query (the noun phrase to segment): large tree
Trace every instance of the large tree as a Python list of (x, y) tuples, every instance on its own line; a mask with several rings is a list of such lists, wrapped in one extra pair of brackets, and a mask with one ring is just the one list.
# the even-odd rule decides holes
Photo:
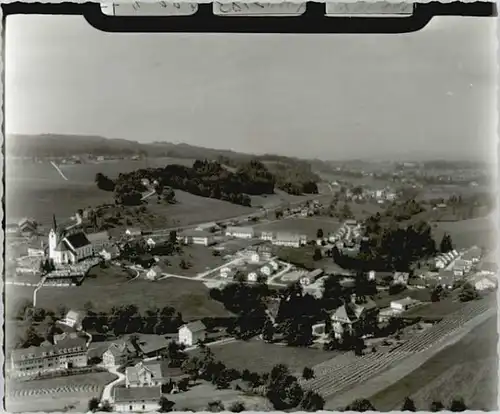
[(350, 404), (345, 408), (345, 411), (355, 411), (360, 412), (373, 411), (377, 411), (375, 408), (368, 399), (356, 399)]
[(447, 253), (453, 250), (453, 245), (451, 237), (448, 233), (445, 233), (442, 238), (441, 242), (440, 243), (440, 249), (441, 253)]

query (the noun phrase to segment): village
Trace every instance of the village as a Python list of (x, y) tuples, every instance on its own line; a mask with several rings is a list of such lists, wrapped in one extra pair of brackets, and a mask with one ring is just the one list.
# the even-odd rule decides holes
[[(7, 277), (7, 284), (33, 288), (32, 312), (45, 306), (37, 297), (48, 289), (65, 290), (74, 295), (85, 286), (92, 269), (116, 269), (126, 275), (130, 284), (142, 279), (154, 285), (166, 280), (189, 280), (220, 292), (232, 284), (269, 287), (281, 292), (298, 285), (303, 293), (321, 301), (333, 278), (347, 299), (329, 312), (327, 321), (318, 321), (311, 326), (312, 337), (306, 348), (323, 354), (316, 365), (304, 361), (296, 368), (302, 387), (326, 398), (348, 386), (357, 378), (362, 364), (365, 380), (406, 355), (404, 348), (423, 351), (486, 309), (483, 300), (462, 308), (457, 292), (465, 283), (484, 296), (497, 288), (497, 271), (494, 258), (477, 246), (440, 253), (412, 273), (367, 271), (365, 284), (374, 287), (375, 300), (359, 297), (359, 275), (338, 266), (332, 259), (332, 249), (348, 256), (359, 253), (360, 243), (364, 238), (364, 223), (351, 218), (326, 231), (314, 217), (323, 204), (317, 199), (302, 205), (261, 215), (219, 222), (204, 223), (188, 228), (154, 232), (127, 227), (117, 239), (107, 231), (87, 232), (82, 229), (86, 218), (77, 213), (71, 225), (59, 226), (55, 217), (47, 238), (37, 236), (37, 223), (28, 218), (8, 227), (7, 233), (16, 247), (21, 239), (30, 240), (25, 256), (10, 257), (15, 263), (15, 277)], [(234, 405), (249, 404), (249, 395), (260, 395), (256, 390), (263, 382), (246, 379), (244, 387), (236, 373), (223, 387), (214, 379), (215, 389), (196, 381), (186, 366), (202, 350), (206, 358), (214, 358), (207, 349), (236, 352), (241, 339), (213, 322), (200, 319), (175, 324), (163, 334), (136, 333), (130, 329), (112, 339), (100, 334), (92, 320), (99, 314), (80, 308), (70, 308), (56, 320), (57, 334), (37, 345), (10, 351), (5, 373), (14, 383), (27, 384), (41, 378), (53, 378), (107, 371), (113, 379), (100, 387), (90, 384), (78, 386), (100, 393), (89, 404), (105, 411), (146, 411), (165, 410), (165, 404), (188, 408), (187, 401), (191, 398), (201, 404), (215, 403), (217, 393), (239, 379), (238, 392), (230, 394)], [(184, 249), (202, 254), (215, 264), (211, 268), (195, 263), (197, 257), (181, 259), (176, 272), (170, 264), (171, 256)], [(265, 331), (251, 339), (267, 347), (281, 347), (287, 343), (276, 334), (267, 335)], [(279, 296), (268, 299), (266, 312), (273, 326), (277, 327)], [(8, 395), (13, 400), (40, 392), (50, 394), (50, 390), (27, 391), (14, 385)], [(306, 250), (312, 252), (314, 267), (302, 265), (300, 261), (286, 259)], [(343, 348), (339, 345), (347, 334), (363, 331), (362, 341)], [(303, 233), (287, 230), (287, 223), (306, 223), (309, 227)], [(333, 384), (325, 379), (342, 368), (344, 381)], [(452, 306), (440, 317), (439, 306), (446, 303)], [(328, 355), (330, 349), (336, 349), (340, 356)], [(301, 375), (306, 368), (311, 370), (311, 374)], [(276, 223), (281, 224), (277, 231), (272, 229)], [(431, 290), (430, 299), (424, 299)]]

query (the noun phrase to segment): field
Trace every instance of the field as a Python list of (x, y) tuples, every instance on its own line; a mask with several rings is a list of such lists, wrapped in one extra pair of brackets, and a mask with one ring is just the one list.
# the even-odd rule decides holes
[(328, 218), (293, 218), (276, 221), (269, 223), (257, 224), (254, 228), (259, 231), (290, 232), (303, 234), (307, 235), (309, 239), (315, 239), (316, 237), (317, 230), (321, 228), (326, 236), (329, 232), (335, 232), (341, 225), (341, 223), (333, 219)]
[[(304, 367), (310, 367), (335, 357), (338, 354), (334, 352), (328, 352), (318, 349), (290, 347), (274, 344), (269, 344), (257, 339), (254, 340), (233, 342), (218, 346), (212, 346), (211, 349), (214, 353), (215, 357), (231, 368), (242, 370), (246, 369), (262, 373), (268, 372), (277, 364), (284, 364), (288, 366), (291, 372), (301, 375)], [(193, 355), (198, 351), (192, 351)]]
[(459, 248), (469, 247), (473, 245), (488, 247), (494, 246), (496, 241), (496, 231), (494, 221), (489, 217), (485, 217), (483, 218), (479, 218), (454, 222), (445, 222), (435, 223), (435, 228), (433, 229), (433, 233), (436, 240), (440, 241), (444, 233), (446, 232), (450, 234), (455, 246)]
[[(60, 304), (70, 308), (82, 309), (84, 304), (89, 301), (93, 303), (96, 310), (108, 311), (112, 306), (133, 304), (144, 310), (151, 306), (163, 307), (172, 306), (183, 315), (184, 320), (192, 320), (205, 317), (223, 317), (229, 315), (222, 305), (209, 297), (208, 289), (201, 282), (175, 278), (170, 278), (154, 282), (141, 279), (128, 281), (122, 270), (116, 267), (111, 267), (107, 269), (94, 268), (81, 286), (77, 287), (42, 287), (37, 294), (37, 306), (55, 310)], [(31, 300), (33, 289), (14, 286), (9, 286), (10, 297), (15, 295), (17, 301), (26, 298)]]
[[(156, 167), (172, 164), (192, 165), (193, 160), (172, 158), (153, 158), (139, 161), (124, 160), (87, 164), (61, 165), (60, 169), (69, 180), (64, 180), (50, 163), (36, 163), (15, 161), (8, 164), (6, 170), (6, 206), (8, 221), (16, 221), (26, 216), (35, 218), (42, 224), (50, 224), (54, 213), (60, 219), (65, 219), (75, 213), (77, 209), (114, 202), (112, 193), (99, 190), (94, 183), (96, 173), (101, 172), (111, 178), (116, 177), (120, 172), (125, 173), (141, 168)], [(252, 207), (246, 207), (219, 200), (201, 197), (175, 189), (177, 205), (158, 204), (155, 197), (149, 198), (148, 209), (159, 220), (145, 220), (144, 227), (173, 227), (229, 218), (249, 214), (262, 206), (269, 208), (276, 207), (283, 203), (296, 203), (315, 197), (311, 195), (303, 196), (293, 196), (278, 190), (272, 195), (252, 197)]]
[[(48, 379), (32, 381), (24, 383), (16, 383), (10, 382), (7, 386), (7, 393), (12, 393), (12, 398), (7, 397), (6, 402), (6, 408), (9, 412), (62, 411), (70, 406), (74, 407), (68, 411), (87, 412), (87, 403), (90, 398), (95, 397), (99, 397), (105, 385), (114, 380), (116, 376), (106, 372), (102, 373), (93, 373)], [(51, 390), (51, 394), (43, 394), (44, 390)]]
[(458, 343), (447, 348), (432, 358), (419, 368), (392, 386), (370, 398), (373, 405), (380, 411), (400, 410), (403, 398), (409, 396), (414, 399), (418, 410), (428, 410), (430, 402), (435, 399), (441, 401), (446, 405), (450, 399), (457, 397), (463, 397), (468, 409), (475, 410), (494, 411), (498, 409), (497, 404), (498, 380), (497, 374), (498, 368), (497, 343), (498, 339), (496, 318), (492, 318), (472, 331)]
[[(213, 256), (213, 250), (207, 248), (203, 246), (196, 245), (184, 246), (182, 255), (170, 256), (166, 257), (166, 259), (169, 263), (167, 270), (169, 273), (186, 276), (195, 276), (198, 274), (222, 265), (226, 262), (222, 258), (223, 253), (219, 256)], [(190, 265), (187, 270), (180, 267), (181, 260), (183, 260)]]

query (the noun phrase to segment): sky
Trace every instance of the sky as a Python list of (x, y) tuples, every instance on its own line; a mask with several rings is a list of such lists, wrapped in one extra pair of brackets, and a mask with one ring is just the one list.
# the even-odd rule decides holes
[(256, 153), (273, 153), (292, 156), (335, 160), (348, 158), (413, 159), (417, 158), (480, 159), (491, 156), (496, 132), (495, 98), (496, 50), (495, 18), (447, 17), (434, 18), (428, 26), (419, 32), (407, 34), (266, 35), (262, 34), (149, 34), (105, 33), (93, 28), (81, 16), (57, 16), (15, 15), (6, 18), (5, 127), (7, 133), (34, 134), (47, 133), (93, 135), (144, 142), (165, 141)]

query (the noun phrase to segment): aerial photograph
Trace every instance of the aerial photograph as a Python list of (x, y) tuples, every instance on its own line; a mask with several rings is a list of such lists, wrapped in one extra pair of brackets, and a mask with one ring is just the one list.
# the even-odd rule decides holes
[(487, 17), (435, 17), (423, 30), (405, 34), (337, 34), (331, 35), (253, 34), (109, 33), (95, 29), (80, 15), (9, 15), (5, 27), (5, 200), (4, 345), (5, 407), (8, 412), (92, 412), (249, 411), (498, 411), (497, 300), (498, 277), (496, 163), (496, 20)]

